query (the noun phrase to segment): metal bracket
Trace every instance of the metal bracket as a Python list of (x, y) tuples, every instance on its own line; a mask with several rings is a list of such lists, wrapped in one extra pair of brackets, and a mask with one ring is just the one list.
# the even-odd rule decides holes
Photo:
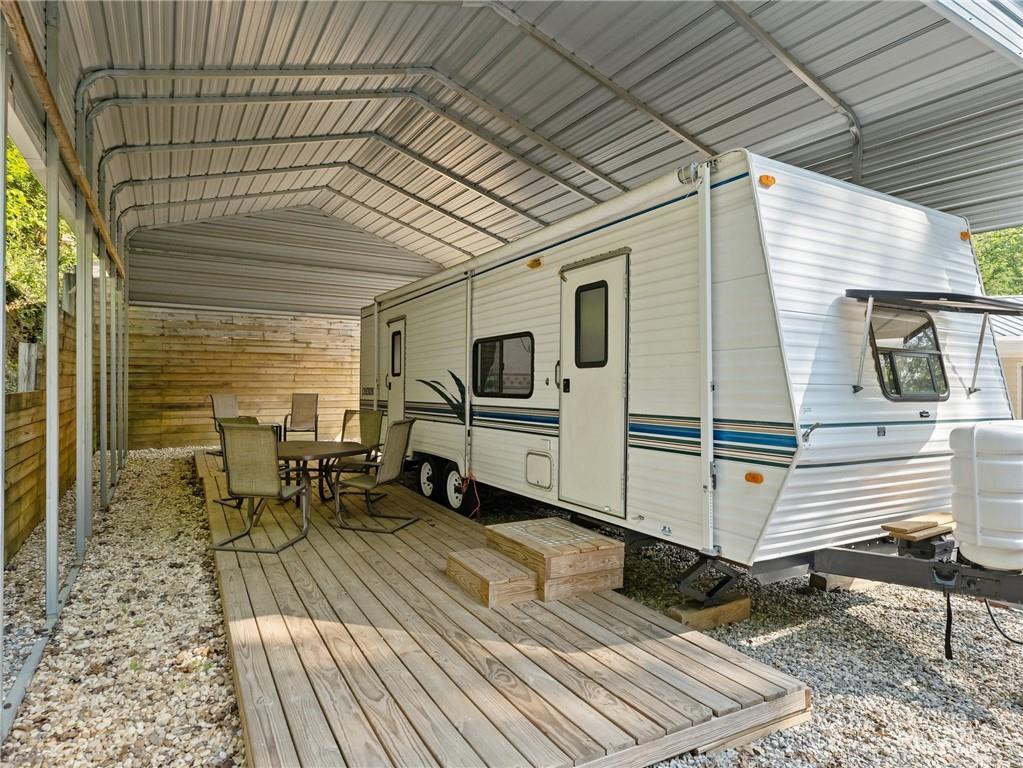
[(874, 304), (874, 297), (870, 296), (867, 301), (867, 305), (861, 344), (857, 380), (852, 389), (853, 393), (857, 393), (863, 390), (862, 384), (865, 362), (866, 352), (870, 337), (872, 316)]
[(982, 320), (977, 346), (971, 384), (967, 391), (968, 396), (981, 391), (976, 385), (983, 349), (984, 341), (987, 330), (989, 319), (989, 313), (983, 313)]
[[(720, 602), (737, 580), (739, 576), (739, 571), (719, 559), (705, 556), (701, 556), (699, 560), (684, 571), (677, 585), (677, 589), (687, 598), (702, 605), (714, 605)], [(701, 580), (705, 580), (715, 578), (711, 586), (705, 589), (697, 585)]]

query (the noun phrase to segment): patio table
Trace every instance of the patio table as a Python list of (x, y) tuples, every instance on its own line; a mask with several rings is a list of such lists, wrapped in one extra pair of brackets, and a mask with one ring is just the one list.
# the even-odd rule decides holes
[[(322, 472), (323, 462), (331, 460), (365, 455), (373, 448), (354, 441), (287, 441), (278, 443), (278, 459), (288, 464), (297, 463), (299, 472), (307, 481), (311, 481), (311, 473), (308, 466), (309, 462), (318, 462), (318, 472)], [(321, 498), (329, 498), (323, 494), (324, 487), (321, 481), (320, 488)]]

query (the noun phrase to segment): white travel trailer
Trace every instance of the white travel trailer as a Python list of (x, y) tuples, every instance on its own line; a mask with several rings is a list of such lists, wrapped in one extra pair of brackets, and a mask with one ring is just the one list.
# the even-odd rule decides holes
[(1005, 383), (985, 314), (1006, 312), (1006, 304), (984, 297), (966, 220), (738, 150), (694, 168), (675, 173), (467, 262), (382, 295), (362, 313), (362, 405), (386, 410), (389, 418), (416, 417), (412, 446), (423, 489), (458, 507), (462, 475), (637, 532), (746, 565), (881, 536), (881, 523), (949, 507), (950, 429), (965, 422), (1012, 418)]

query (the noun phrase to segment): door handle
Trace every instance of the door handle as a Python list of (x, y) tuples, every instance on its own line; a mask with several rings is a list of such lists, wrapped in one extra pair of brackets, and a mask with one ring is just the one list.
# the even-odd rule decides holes
[(555, 366), (554, 379), (556, 388), (560, 390), (561, 388), (561, 376), (560, 378), (561, 370), (561, 364), (559, 359)]
[(388, 390), (392, 389), (391, 388), (390, 374), (385, 374), (385, 385)]

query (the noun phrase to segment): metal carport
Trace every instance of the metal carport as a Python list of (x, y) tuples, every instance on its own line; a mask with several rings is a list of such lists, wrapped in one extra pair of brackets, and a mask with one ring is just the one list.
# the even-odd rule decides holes
[[(145, 301), (178, 306), (203, 306), (210, 300), (175, 272), (204, 255), (203, 275), (217, 278), (216, 246), (241, 216), (279, 248), (275, 254), (235, 254), (224, 260), (260, 279), (282, 281), (309, 255), (288, 246), (308, 234), (310, 210), (337, 219), (335, 236), (373, 244), (368, 253), (408, 266), (406, 277), (466, 259), (620, 194), (669, 169), (739, 146), (969, 218), (977, 232), (1023, 223), (1023, 22), (1014, 3), (941, 0), (922, 2), (454, 3), (160, 2), (2, 3), (10, 40), (0, 112), (50, 189), (52, 233), (59, 208), (77, 221), (81, 286), (89, 285), (86, 254), (97, 253), (112, 290), (101, 293), (101, 443), (103, 504), (124, 456), (127, 385), (123, 319), (127, 303)], [(91, 360), (79, 354), (78, 431), (91, 425)], [(90, 488), (80, 480), (78, 546), (83, 553), (91, 516)], [(288, 301), (294, 311), (323, 306), (324, 296), (295, 292)], [(332, 266), (347, 269), (368, 250), (338, 248)], [(56, 487), (48, 487), (47, 534), (56, 543)], [(58, 612), (55, 553), (47, 577), (48, 610)], [(79, 447), (78, 478), (91, 477), (92, 452)], [(87, 288), (77, 293), (83, 317), (94, 300)], [(52, 245), (50, 296), (56, 297), (56, 245)], [(47, 392), (57, 392), (56, 366), (50, 366)], [(80, 323), (80, 345), (92, 344), (91, 331)], [(50, 440), (47, 468), (56, 464), (56, 440)], [(250, 307), (237, 289), (225, 300)]]

